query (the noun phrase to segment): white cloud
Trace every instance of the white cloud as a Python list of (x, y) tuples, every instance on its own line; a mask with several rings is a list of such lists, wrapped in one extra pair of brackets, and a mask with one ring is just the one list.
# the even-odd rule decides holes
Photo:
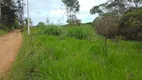
[[(36, 23), (43, 21), (41, 22), (45, 22), (47, 18), (48, 17), (51, 21), (52, 22), (58, 23), (59, 21), (59, 20), (63, 22), (61, 23), (65, 23), (66, 21), (66, 15), (62, 9), (61, 8), (61, 4), (62, 4), (61, 0), (28, 0), (30, 1), (29, 5), (30, 3), (30, 16), (32, 19), (34, 24), (38, 24)], [(104, 2), (105, 1), (107, 0), (97, 0), (99, 1), (91, 0), (79, 0), (80, 6), (81, 4), (80, 10), (81, 11), (77, 14), (78, 18), (82, 20), (82, 22), (88, 22), (93, 21), (96, 16), (97, 15), (90, 15), (89, 10), (90, 12), (90, 10), (93, 6), (98, 5)], [(27, 16), (26, 13), (27, 13), (26, 8), (25, 6), (25, 17)]]

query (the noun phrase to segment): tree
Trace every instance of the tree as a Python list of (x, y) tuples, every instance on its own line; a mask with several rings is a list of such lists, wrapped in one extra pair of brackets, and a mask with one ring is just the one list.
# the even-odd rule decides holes
[(71, 25), (80, 25), (81, 24), (81, 20), (79, 20), (75, 14), (71, 14), (73, 15), (69, 15), (69, 19), (67, 21), (68, 24)]
[(66, 10), (67, 16), (67, 20), (70, 20), (71, 17), (70, 16), (78, 12), (79, 12), (80, 8), (79, 1), (77, 0), (62, 0), (62, 1), (64, 4)]
[(37, 27), (42, 27), (46, 25), (42, 22), (39, 22), (37, 25)]
[[(31, 18), (29, 18), (29, 24), (32, 25), (33, 23)], [(24, 20), (26, 25), (28, 24), (28, 18), (24, 18), (26, 19)]]
[(24, 21), (23, 22), (24, 14), (24, 7), (25, 3), (24, 5), (23, 0), (17, 0), (18, 7), (17, 5), (17, 7), (18, 11), (17, 9), (18, 20), (20, 25), (23, 25)]
[(14, 0), (3, 0), (4, 5), (3, 3), (1, 10), (2, 16), (2, 23), (8, 26), (10, 27), (8, 28), (12, 28), (10, 26), (14, 25), (17, 18), (17, 13), (16, 15), (17, 10), (16, 3), (15, 4)]
[(90, 11), (91, 14), (96, 14), (96, 13), (100, 15), (101, 15), (105, 12), (103, 11), (105, 6), (103, 5), (105, 4), (101, 4), (97, 6), (94, 6)]
[(116, 34), (117, 35), (119, 27), (119, 20), (118, 16), (109, 14), (104, 14), (101, 18), (96, 21), (95, 26), (95, 27), (97, 34), (104, 36), (107, 38), (115, 38)]
[(22, 1), (20, 0), (3, 0), (3, 3), (2, 1), (3, 4), (2, 3), (0, 7), (1, 11), (1, 16), (2, 14), (1, 19), (1, 24), (6, 25), (4, 26), (9, 26), (6, 28), (10, 28), (9, 29), (14, 27), (16, 27), (14, 28), (19, 27), (19, 23), (22, 23), (22, 20), (20, 20), (21, 17), (19, 13), (22, 12), (23, 8), (22, 5)]
[(127, 39), (136, 40), (142, 40), (142, 8), (133, 8), (129, 10), (122, 16), (122, 17), (120, 21), (121, 21), (120, 24), (119, 30), (119, 34), (120, 34)]
[[(140, 7), (142, 6), (142, 4), (141, 6), (142, 0), (108, 0), (108, 1), (104, 3), (97, 6), (94, 6), (90, 11), (91, 14), (96, 14), (96, 13), (100, 15), (104, 13), (112, 13), (116, 14), (121, 15), (131, 7)], [(135, 5), (135, 6), (132, 5), (133, 2)]]
[(103, 51), (106, 58), (107, 58), (108, 54), (108, 40), (107, 42), (108, 38), (114, 39), (117, 34), (118, 34), (119, 24), (119, 19), (117, 15), (108, 14), (104, 14), (101, 18), (97, 19), (97, 21), (95, 23), (95, 28), (94, 29), (96, 30), (97, 34), (104, 36), (104, 43), (102, 45)]
[(142, 0), (127, 0), (131, 3), (133, 3), (131, 4), (135, 6), (132, 6), (137, 8), (142, 6), (141, 3), (142, 5)]
[(95, 14), (98, 13), (100, 15), (104, 13), (114, 13), (117, 14), (115, 13), (119, 14), (123, 14), (121, 13), (125, 12), (126, 8), (126, 3), (128, 2), (124, 2), (127, 0), (108, 0), (108, 1), (104, 3), (99, 5), (100, 6), (94, 6), (90, 11), (91, 14)]

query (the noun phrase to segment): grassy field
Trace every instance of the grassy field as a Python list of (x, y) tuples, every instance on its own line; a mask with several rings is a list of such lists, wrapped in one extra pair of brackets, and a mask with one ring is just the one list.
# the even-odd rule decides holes
[[(108, 40), (108, 57), (105, 57), (103, 47), (102, 47), (104, 43), (103, 38), (103, 37), (96, 35), (91, 26), (87, 25), (86, 26), (76, 27), (57, 27), (61, 29), (57, 29), (37, 28), (33, 28), (31, 32), (32, 32), (31, 35), (28, 35), (24, 32), (23, 31), (24, 39), (23, 45), (19, 53), (10, 73), (10, 76), (11, 80), (142, 80), (142, 63), (141, 65), (142, 57), (142, 51), (141, 53), (142, 45), (138, 42), (134, 41), (114, 40)], [(50, 30), (51, 32), (47, 31)]]

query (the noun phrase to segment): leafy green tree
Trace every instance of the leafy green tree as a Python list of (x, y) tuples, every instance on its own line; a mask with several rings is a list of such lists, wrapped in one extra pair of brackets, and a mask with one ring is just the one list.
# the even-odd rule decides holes
[(62, 0), (63, 4), (64, 3), (67, 15), (67, 20), (71, 20), (71, 17), (69, 17), (75, 13), (79, 12), (80, 8), (79, 1), (77, 0)]
[(23, 22), (24, 14), (24, 5), (25, 5), (23, 1), (25, 0), (17, 0), (17, 5), (18, 3), (17, 7), (17, 11), (18, 19), (20, 25), (23, 25), (24, 21)]
[(142, 5), (142, 0), (127, 0), (131, 3), (133, 3), (131, 4), (135, 6), (132, 6), (137, 8), (142, 6), (141, 3)]
[(101, 15), (105, 12), (103, 11), (105, 8), (104, 9), (105, 5), (106, 4), (99, 4), (101, 5), (95, 6), (90, 10), (91, 15), (92, 14), (96, 14), (97, 12), (97, 14)]
[(42, 27), (46, 25), (42, 22), (39, 22), (37, 25), (37, 27)]
[[(94, 6), (90, 11), (91, 14), (96, 14), (96, 13), (100, 15), (104, 13), (112, 13), (116, 14), (121, 15), (131, 7), (141, 7), (142, 5), (142, 0), (106, 0), (108, 1), (104, 3), (97, 6)], [(135, 6), (133, 6), (134, 3)]]
[(137, 40), (142, 40), (142, 8), (133, 8), (129, 10), (123, 15), (121, 21), (120, 19), (121, 23), (120, 21), (119, 34), (120, 34), (126, 38), (126, 39)]
[(4, 25), (9, 26), (10, 29), (12, 25), (16, 23), (15, 22), (17, 18), (17, 13), (16, 15), (17, 9), (17, 8), (16, 4), (14, 0), (3, 0), (4, 3), (1, 7), (1, 12), (2, 16), (1, 19), (2, 17), (2, 22), (0, 23), (6, 24)]
[(3, 0), (3, 4), (1, 4), (1, 16), (2, 14), (1, 19), (1, 24), (5, 25), (6, 27), (7, 25), (7, 28), (11, 29), (11, 28), (15, 27), (13, 28), (19, 27), (19, 22), (21, 24), (22, 23), (22, 19), (20, 18), (24, 17), (20, 15), (24, 15), (20, 13), (23, 13), (23, 5), (22, 7), (23, 3), (22, 5), (23, 0)]

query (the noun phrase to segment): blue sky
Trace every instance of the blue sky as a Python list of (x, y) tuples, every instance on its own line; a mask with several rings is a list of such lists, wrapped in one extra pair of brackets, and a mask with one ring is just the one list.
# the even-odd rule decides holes
[[(66, 23), (66, 16), (65, 12), (63, 8), (63, 2), (62, 4), (61, 0), (29, 0), (30, 14), (30, 18), (31, 16), (34, 25), (35, 25), (39, 22), (46, 22), (47, 17), (50, 21), (50, 23), (55, 23), (59, 24), (58, 23), (62, 24)], [(80, 19), (81, 19), (82, 22), (89, 22), (94, 20), (97, 15), (90, 15), (89, 10), (90, 12), (90, 10), (93, 6), (98, 5), (106, 1), (107, 0), (79, 0), (80, 6), (80, 11), (81, 12), (77, 13), (77, 17)], [(25, 17), (27, 17), (27, 7), (25, 7)], [(25, 2), (26, 4), (26, 1)]]

